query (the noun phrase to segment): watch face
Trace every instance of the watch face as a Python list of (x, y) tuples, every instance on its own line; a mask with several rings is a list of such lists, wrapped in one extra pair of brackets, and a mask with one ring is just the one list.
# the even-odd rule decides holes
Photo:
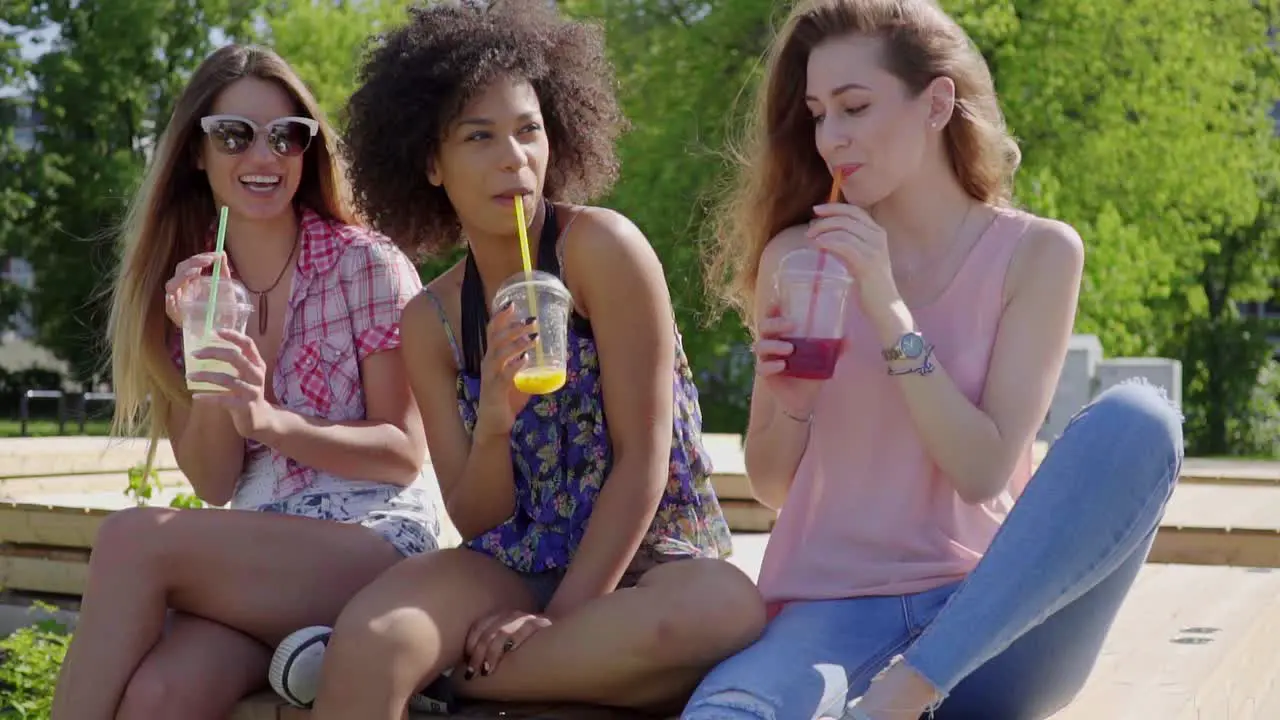
[(918, 334), (913, 333), (904, 336), (900, 342), (900, 348), (903, 354), (909, 358), (916, 358), (924, 351), (924, 341), (922, 336)]

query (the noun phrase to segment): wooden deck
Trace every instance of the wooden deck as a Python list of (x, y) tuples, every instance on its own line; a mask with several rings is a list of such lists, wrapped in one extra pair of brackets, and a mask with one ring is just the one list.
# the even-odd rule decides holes
[[(1274, 651), (1275, 638), (1280, 637), (1280, 463), (1189, 459), (1161, 526), (1151, 558), (1120, 613), (1085, 690), (1070, 707), (1053, 720), (1273, 720), (1280, 717), (1280, 654)], [(132, 502), (123, 493), (126, 469), (141, 459), (142, 443), (114, 443), (88, 438), (72, 440), (0, 441), (0, 582), (11, 594), (47, 593), (74, 598), (83, 586), (89, 549), (101, 519)], [(735, 563), (755, 576), (768, 535), (775, 515), (752, 500), (736, 436), (711, 436), (706, 439), (716, 465), (715, 483), (735, 532)], [(460, 718), (545, 718), (549, 720), (590, 720), (639, 716), (599, 708), (495, 705), (481, 704), (465, 708)], [(267, 694), (242, 702), (233, 720), (304, 720), (308, 715)], [(164, 489), (156, 503), (188, 488), (165, 446), (159, 454)]]

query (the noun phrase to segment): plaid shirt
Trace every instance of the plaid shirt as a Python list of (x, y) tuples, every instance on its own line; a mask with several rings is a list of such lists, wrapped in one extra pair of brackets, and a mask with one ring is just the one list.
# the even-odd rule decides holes
[[(281, 343), (271, 380), (278, 405), (299, 414), (340, 422), (366, 419), (366, 408), (359, 363), (372, 354), (400, 347), (400, 315), (405, 306), (421, 289), (420, 277), (409, 259), (386, 238), (370, 230), (326, 220), (309, 209), (302, 210), (300, 226), (300, 250), (285, 318)], [(238, 487), (234, 507), (257, 505), (304, 493), (370, 489), (369, 482), (340, 478), (299, 463), (251, 440), (246, 443), (246, 452), (269, 451), (275, 482), (273, 487)], [(184, 367), (181, 332), (171, 333), (171, 355), (180, 370)]]

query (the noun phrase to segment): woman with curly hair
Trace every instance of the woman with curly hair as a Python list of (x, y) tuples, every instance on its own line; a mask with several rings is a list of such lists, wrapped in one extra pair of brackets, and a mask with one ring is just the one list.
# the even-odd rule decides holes
[[(722, 559), (730, 550), (730, 535), (710, 482), (709, 460), (701, 441), (698, 399), (676, 327), (662, 266), (642, 232), (617, 212), (575, 204), (607, 191), (618, 172), (613, 143), (622, 125), (598, 29), (563, 19), (543, 0), (486, 4), (442, 3), (414, 11), (409, 24), (388, 34), (368, 58), (349, 108), (348, 142), (359, 207), (378, 227), (413, 252), (439, 254), (466, 243), (466, 258), (434, 280), (404, 311), (405, 358), (448, 511), (466, 544), (399, 563), (354, 598), (333, 628), (302, 631), (328, 645), (318, 681), (314, 664), (288, 662), (297, 642), (282, 643), (276, 664), (296, 668), (281, 684), (291, 689), (319, 687), (312, 718), (400, 718), (413, 692), (434, 681), (429, 696), (447, 703), (449, 693), (490, 700), (584, 702), (638, 708), (677, 708), (710, 667), (755, 640), (764, 622), (764, 606), (750, 578)], [(568, 381), (559, 391), (530, 397), (512, 385), (539, 329), (507, 306), (489, 316), (496, 289), (522, 268), (514, 204), (522, 202), (537, 268), (563, 279), (574, 300), (568, 335)]]

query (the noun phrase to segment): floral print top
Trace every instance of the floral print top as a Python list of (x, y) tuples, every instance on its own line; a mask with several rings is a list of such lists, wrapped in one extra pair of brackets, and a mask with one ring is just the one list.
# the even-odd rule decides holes
[[(491, 555), (516, 571), (533, 573), (566, 568), (580, 545), (598, 496), (612, 469), (611, 443), (604, 408), (600, 361), (589, 322), (575, 312), (568, 330), (567, 384), (549, 395), (534, 395), (516, 418), (511, 434), (511, 451), (516, 489), (516, 510), (507, 521), (466, 543), (469, 548)], [(634, 572), (675, 557), (726, 557), (731, 551), (731, 535), (711, 483), (711, 462), (701, 439), (701, 414), (696, 387), (677, 331), (672, 373), (675, 400), (668, 482), (654, 518), (628, 571)], [(474, 432), (481, 385), (478, 369), (483, 349), (460, 346), (446, 320), (445, 325), (460, 370), (457, 383), (459, 409), (468, 434)], [(464, 339), (481, 337), (471, 326), (483, 329), (488, 319), (475, 262), (469, 255), (462, 293)], [(546, 202), (546, 219), (539, 247), (538, 269), (560, 276), (561, 261), (554, 206)], [(435, 295), (431, 296), (444, 318), (444, 308)]]

